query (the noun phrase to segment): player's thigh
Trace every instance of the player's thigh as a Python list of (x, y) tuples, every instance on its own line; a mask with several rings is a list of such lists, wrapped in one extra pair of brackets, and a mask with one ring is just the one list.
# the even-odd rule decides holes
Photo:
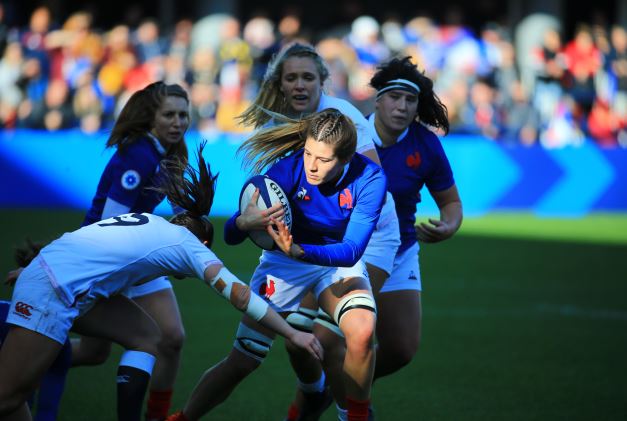
[(146, 312), (129, 298), (123, 295), (117, 295), (106, 299), (100, 300), (82, 316), (75, 321), (73, 330), (83, 335), (107, 339), (115, 342), (128, 349), (141, 349), (151, 352), (160, 338), (160, 330), (156, 323)]
[(28, 329), (17, 326), (12, 326), (9, 331), (0, 351), (0, 397), (6, 397), (15, 393), (25, 394), (34, 389), (57, 356), (61, 348), (62, 344), (46, 336)]
[(145, 295), (133, 298), (133, 299), (158, 325), (164, 338), (176, 338), (178, 342), (183, 342), (184, 331), (183, 324), (178, 304), (174, 292), (171, 288), (167, 288)]
[(369, 263), (366, 263), (368, 273), (372, 290), (375, 294), (380, 291), (383, 285), (390, 275), (387, 271), (379, 267)]
[(422, 311), (421, 306), (421, 292), (414, 290), (400, 290), (377, 294), (376, 298), (377, 310), (377, 339), (380, 346), (387, 346), (393, 344), (400, 344), (405, 342), (407, 346), (414, 348), (418, 346), (420, 340)]

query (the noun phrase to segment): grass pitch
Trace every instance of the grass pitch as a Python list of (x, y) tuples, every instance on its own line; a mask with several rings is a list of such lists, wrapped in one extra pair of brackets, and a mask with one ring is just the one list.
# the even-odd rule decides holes
[[(595, 215), (581, 219), (548, 220), (526, 215), (490, 215), (476, 219), (467, 219), (457, 236), (445, 243), (423, 246), (421, 257), (423, 284), (423, 343), (413, 362), (401, 371), (376, 383), (372, 394), (378, 420), (625, 420), (627, 411), (627, 216)], [(240, 314), (200, 282), (189, 279), (174, 283), (187, 333), (174, 399), (174, 409), (180, 408), (203, 371), (223, 358), (230, 349)], [(280, 340), (276, 341), (267, 362), (238, 388), (228, 401), (205, 419), (222, 420), (281, 420), (292, 397), (295, 381)], [(104, 366), (71, 369), (61, 409), (61, 420), (112, 420), (115, 414), (115, 368), (119, 354), (119, 348)], [(48, 241), (80, 225), (82, 213), (55, 211), (1, 210), (0, 270), (12, 269), (12, 247), (26, 237)], [(248, 242), (239, 247), (228, 247), (217, 237), (214, 249), (232, 271), (245, 280), (251, 276), (260, 252)], [(10, 289), (0, 286), (0, 298), (10, 298)], [(329, 409), (323, 419), (335, 420), (335, 412)], [(215, 223), (219, 233), (223, 221)]]

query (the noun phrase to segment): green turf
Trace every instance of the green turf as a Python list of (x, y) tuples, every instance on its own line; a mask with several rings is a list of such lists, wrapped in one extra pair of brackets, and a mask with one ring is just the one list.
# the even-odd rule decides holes
[(466, 218), (461, 229), (462, 234), (482, 235), (513, 238), (511, 237), (538, 239), (551, 239), (577, 242), (627, 244), (627, 214), (595, 214), (582, 218), (540, 218), (530, 214), (508, 213), (498, 213), (478, 218)]
[[(627, 416), (627, 254), (624, 219), (599, 216), (574, 220), (539, 220), (533, 217), (494, 216), (466, 220), (461, 233), (445, 243), (424, 246), (421, 255), (423, 283), (424, 330), (422, 347), (413, 362), (402, 371), (375, 384), (373, 398), (378, 420), (624, 420)], [(175, 286), (188, 335), (174, 397), (175, 407), (181, 407), (203, 370), (220, 360), (229, 351), (239, 315), (198, 281), (183, 280)], [(279, 340), (264, 366), (242, 384), (226, 403), (205, 419), (224, 420), (280, 420), (291, 398), (295, 380)], [(72, 369), (62, 404), (61, 420), (111, 420), (114, 413), (115, 357), (103, 367)], [(2, 235), (0, 263), (3, 269), (11, 268), (10, 247), (24, 236), (50, 239), (59, 231), (73, 229), (80, 222), (81, 214), (65, 212), (0, 211)], [(217, 237), (215, 251), (239, 276), (248, 277), (253, 269), (259, 252), (249, 244), (229, 249)], [(330, 409), (322, 419), (329, 421), (336, 418)], [(10, 292), (3, 286), (0, 296), (6, 298)]]

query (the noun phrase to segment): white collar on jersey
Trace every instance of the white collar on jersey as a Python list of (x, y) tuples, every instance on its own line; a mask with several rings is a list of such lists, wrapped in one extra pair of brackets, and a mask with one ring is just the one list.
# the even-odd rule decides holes
[(163, 156), (165, 156), (167, 152), (160, 142), (159, 139), (150, 132), (147, 132), (147, 136), (152, 140), (155, 147), (159, 153)]
[[(380, 137), (377, 132), (375, 125), (375, 113), (373, 113), (369, 116), (368, 120), (373, 136), (373, 140), (376, 145), (380, 147), (383, 147), (383, 143)], [(396, 143), (400, 142), (407, 134), (409, 130), (409, 126), (396, 138)]]

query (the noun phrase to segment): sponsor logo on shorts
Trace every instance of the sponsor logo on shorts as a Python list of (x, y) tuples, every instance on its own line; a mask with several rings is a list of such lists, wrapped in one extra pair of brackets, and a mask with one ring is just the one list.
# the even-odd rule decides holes
[(130, 379), (130, 376), (128, 375), (118, 375), (116, 381), (118, 383), (129, 383)]
[(121, 183), (124, 188), (128, 190), (132, 190), (136, 188), (140, 183), (141, 177), (137, 171), (133, 170), (127, 170), (122, 176)]
[(14, 312), (13, 313), (23, 318), (28, 319), (32, 316), (31, 310), (35, 309), (34, 308), (33, 306), (26, 303), (20, 301), (15, 304)]
[(410, 280), (417, 280), (417, 277), (415, 273), (413, 272), (415, 271), (410, 271), (408, 278)]
[(343, 192), (339, 194), (339, 206), (342, 208), (348, 209), (352, 209), (353, 207), (353, 198), (351, 193), (349, 189), (347, 187)]

